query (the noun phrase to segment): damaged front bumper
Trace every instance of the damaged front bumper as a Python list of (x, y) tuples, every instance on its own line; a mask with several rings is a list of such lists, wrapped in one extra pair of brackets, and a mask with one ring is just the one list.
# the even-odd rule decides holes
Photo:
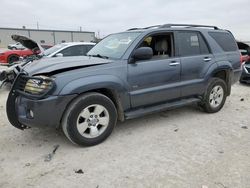
[[(60, 122), (64, 112), (67, 106), (70, 102), (76, 95), (55, 96), (49, 95), (45, 97), (41, 98), (33, 98), (28, 95), (26, 95), (18, 89), (17, 84), (19, 82), (15, 81), (9, 94), (8, 99), (6, 105), (6, 110), (8, 119), (11, 124), (15, 127), (22, 130), (27, 128), (34, 127), (44, 127), (48, 126), (57, 128), (60, 126)], [(19, 79), (19, 76), (15, 79)]]

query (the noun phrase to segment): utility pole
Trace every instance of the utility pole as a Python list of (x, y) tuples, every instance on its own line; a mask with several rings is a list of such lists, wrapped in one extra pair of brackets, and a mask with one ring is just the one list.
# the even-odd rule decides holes
[(80, 26), (80, 31), (82, 31), (82, 26)]
[(100, 39), (100, 30), (98, 30), (97, 34), (97, 38)]
[(39, 22), (37, 22), (37, 28), (39, 31)]

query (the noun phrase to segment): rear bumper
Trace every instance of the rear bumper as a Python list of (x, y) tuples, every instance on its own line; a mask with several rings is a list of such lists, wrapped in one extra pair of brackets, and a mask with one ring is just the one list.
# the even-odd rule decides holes
[(231, 84), (234, 84), (240, 80), (242, 73), (242, 68), (234, 70), (233, 71), (233, 76), (231, 82)]
[(57, 128), (60, 126), (60, 122), (64, 112), (67, 106), (70, 102), (76, 95), (56, 96), (49, 96), (43, 99), (30, 99), (25, 97), (21, 95), (16, 91), (12, 89), (8, 97), (6, 109), (7, 109), (7, 115), (10, 122), (14, 127), (21, 129), (32, 127), (48, 127), (46, 126)]

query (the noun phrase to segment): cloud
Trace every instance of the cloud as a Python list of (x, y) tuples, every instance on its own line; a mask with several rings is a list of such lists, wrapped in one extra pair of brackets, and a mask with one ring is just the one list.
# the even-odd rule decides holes
[(0, 19), (0, 27), (20, 27), (24, 25), (29, 28), (35, 28), (38, 21), (41, 29), (54, 29), (79, 30), (80, 26), (85, 30), (100, 32), (102, 36), (115, 32), (123, 31), (129, 28), (168, 23), (181, 23), (204, 24), (210, 24), (231, 30), (238, 39), (245, 40), (250, 40), (249, 8), (249, 4), (248, 0), (220, 0), (216, 1), (200, 0), (149, 0), (140, 1), (130, 0), (111, 0), (107, 1), (95, 0), (87, 1), (73, 0), (69, 1), (65, 0), (38, 0), (34, 1), (28, 0), (2, 0), (1, 4)]

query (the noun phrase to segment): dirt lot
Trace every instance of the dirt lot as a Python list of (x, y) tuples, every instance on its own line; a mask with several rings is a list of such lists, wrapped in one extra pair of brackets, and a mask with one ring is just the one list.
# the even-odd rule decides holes
[[(232, 95), (228, 98), (224, 108), (217, 114), (208, 114), (201, 112), (195, 107), (188, 107), (164, 112), (118, 124), (110, 138), (103, 143), (95, 147), (81, 148), (71, 144), (61, 132), (50, 129), (43, 130), (33, 129), (21, 131), (11, 126), (8, 121), (5, 112), (5, 104), (8, 92), (7, 90), (0, 90), (0, 184), (0, 188), (19, 187), (85, 187), (89, 188), (132, 187), (208, 188), (250, 188), (250, 86), (236, 84), (232, 90)], [(53, 148), (59, 146), (54, 155)]]

